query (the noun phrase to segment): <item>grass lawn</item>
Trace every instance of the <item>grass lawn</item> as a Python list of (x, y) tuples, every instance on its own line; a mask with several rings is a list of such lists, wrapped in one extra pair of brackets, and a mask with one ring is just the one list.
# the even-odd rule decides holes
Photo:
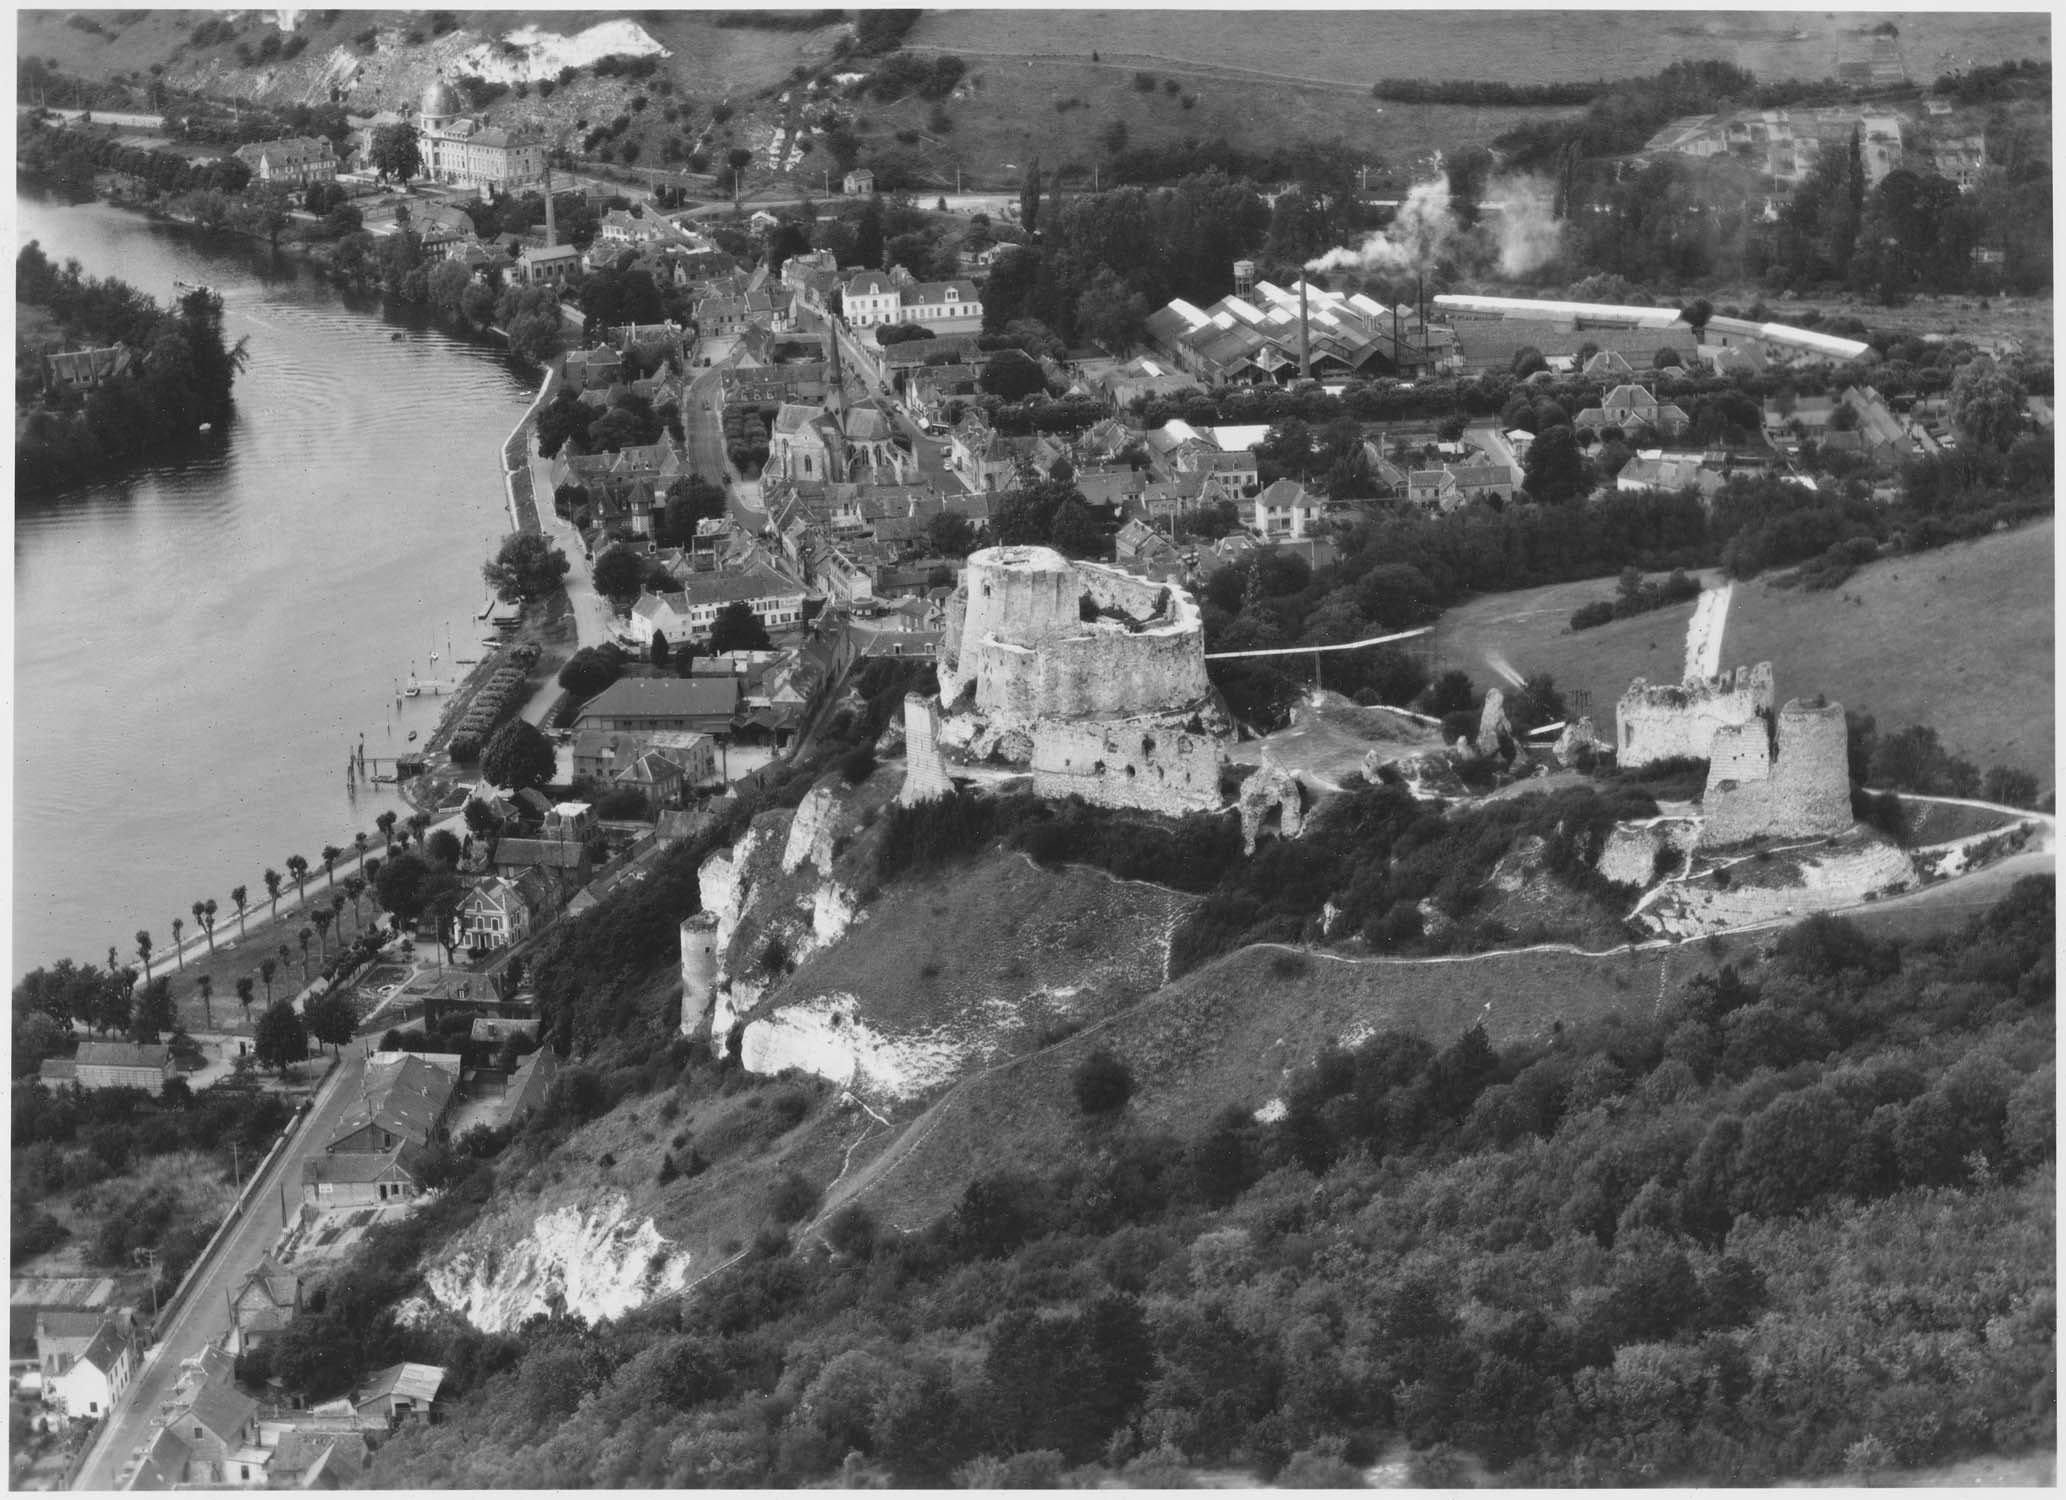
[[(2042, 787), (2053, 786), (2053, 522), (2045, 521), (1956, 546), (1874, 562), (1837, 590), (1809, 592), (1758, 579), (1737, 584), (1724, 636), (1722, 659), (1726, 666), (1773, 662), (1780, 700), (1822, 692), (1852, 710), (1875, 715), (1882, 732), (1912, 724), (1932, 725), (1950, 750), (1982, 767), (2009, 765), (2037, 774)], [(1614, 595), (1612, 577), (1478, 598), (1445, 613), (1433, 637), (1438, 664), (1466, 669), (1482, 687), (1499, 681), (1488, 661), (1502, 657), (1523, 675), (1547, 670), (1566, 693), (1588, 692), (1596, 730), (1610, 734), (1615, 703), (1635, 676), (1666, 682), (1679, 680), (1691, 603), (1572, 634), (1568, 615), (1581, 603)]]

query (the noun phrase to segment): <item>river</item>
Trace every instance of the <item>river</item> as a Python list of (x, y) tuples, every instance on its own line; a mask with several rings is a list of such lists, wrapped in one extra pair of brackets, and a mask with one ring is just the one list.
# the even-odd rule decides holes
[(345, 846), (385, 808), (409, 811), (389, 788), (346, 790), (346, 752), (363, 738), (369, 758), (405, 751), (411, 730), (427, 739), (444, 699), (425, 694), (396, 708), (395, 685), (411, 675), (457, 677), (453, 657), (478, 655), (481, 563), (507, 528), (498, 452), (533, 390), (501, 353), (456, 339), (373, 298), (346, 297), (314, 273), (248, 242), (161, 225), (100, 203), (76, 205), (17, 193), (17, 239), (169, 302), (175, 280), (208, 283), (223, 296), (228, 338), (248, 338), (250, 364), (236, 386), (237, 417), (224, 434), (135, 470), (16, 508), (12, 976), (65, 956), (99, 963), (111, 943), (132, 960), (139, 927), (168, 953), (176, 915), (193, 937), (192, 902), (215, 898), (219, 936), (235, 931), (230, 888), (243, 883), (256, 910), (266, 907), (262, 873), (300, 852), (318, 872), (324, 844)]

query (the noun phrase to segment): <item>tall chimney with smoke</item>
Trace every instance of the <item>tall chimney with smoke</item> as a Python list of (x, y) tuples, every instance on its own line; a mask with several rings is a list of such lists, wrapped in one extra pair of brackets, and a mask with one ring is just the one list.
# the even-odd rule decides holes
[(545, 168), (544, 185), (545, 207), (545, 246), (549, 249), (556, 245), (556, 226), (554, 213), (552, 181), (549, 162)]
[(1299, 283), (1300, 309), (1300, 379), (1308, 382), (1311, 378), (1310, 350), (1307, 308), (1307, 281), (1305, 276), (1301, 275)]

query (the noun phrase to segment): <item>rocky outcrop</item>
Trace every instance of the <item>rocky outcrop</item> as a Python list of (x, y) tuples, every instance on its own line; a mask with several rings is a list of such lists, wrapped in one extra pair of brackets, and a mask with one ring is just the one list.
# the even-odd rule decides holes
[(1566, 724), (1553, 746), (1552, 753), (1558, 766), (1589, 768), (1603, 747), (1597, 738), (1591, 717), (1580, 717)]
[(821, 872), (830, 873), (833, 864), (836, 826), (839, 818), (840, 800), (834, 787), (826, 785), (813, 788), (800, 802), (792, 820), (780, 864), (783, 874), (795, 873), (805, 862), (815, 863)]
[(1480, 757), (1500, 756), (1511, 761), (1515, 753), (1511, 724), (1505, 712), (1503, 691), (1495, 688), (1488, 691), (1482, 706), (1479, 726), (1473, 742), (1473, 748)]
[(1724, 727), (1741, 725), (1771, 713), (1775, 702), (1773, 670), (1769, 662), (1679, 684), (1655, 685), (1636, 678), (1617, 704), (1617, 763), (1625, 769), (1669, 759), (1707, 759), (1715, 733)]
[(861, 1017), (858, 999), (848, 994), (830, 994), (787, 1006), (745, 1025), (741, 1040), (741, 1061), (749, 1072), (772, 1075), (791, 1068), (818, 1075), (865, 1098), (900, 1100), (915, 1097), (953, 1079), (971, 1051), (967, 1042), (946, 1036), (890, 1036), (872, 1029)]
[(498, 1242), (496, 1230), (483, 1223), (465, 1233), (449, 1255), (425, 1273), (426, 1286), (436, 1302), (487, 1334), (513, 1331), (534, 1315), (558, 1310), (590, 1322), (620, 1316), (655, 1297), (682, 1290), (689, 1282), (690, 1256), (671, 1247), (651, 1218), (632, 1220), (625, 1198), (617, 1196), (584, 1212), (570, 1207), (542, 1214), (515, 1244)]

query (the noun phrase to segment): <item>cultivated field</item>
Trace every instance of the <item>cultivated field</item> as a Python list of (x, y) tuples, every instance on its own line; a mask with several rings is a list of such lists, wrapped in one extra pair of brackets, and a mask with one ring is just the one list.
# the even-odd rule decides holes
[[(1882, 732), (1915, 723), (1935, 727), (1947, 748), (1984, 769), (1998, 763), (2031, 771), (2046, 788), (2054, 784), (2053, 523), (2047, 521), (1969, 543), (1873, 563), (1836, 591), (1781, 589), (1765, 578), (1737, 584), (1724, 638), (1722, 660), (1728, 666), (1772, 661), (1780, 699), (1822, 693), (1877, 719)], [(1587, 690), (1597, 730), (1610, 734), (1614, 705), (1633, 677), (1678, 681), (1691, 603), (1573, 634), (1567, 618), (1580, 603), (1614, 595), (1612, 577), (1474, 599), (1444, 615), (1434, 639), (1438, 663), (1467, 669), (1482, 686), (1496, 683), (1487, 658), (1502, 655), (1521, 674), (1547, 670), (1565, 692)]]
[[(1647, 16), (1639, 26), (1613, 11), (1297, 10), (946, 10), (927, 14), (910, 42), (958, 52), (1088, 59), (1091, 51), (1130, 62), (1236, 66), (1259, 73), (1368, 87), (1379, 78), (1495, 78), (1516, 83), (1613, 79), (1650, 74), (1681, 58), (1720, 58), (1768, 77), (1824, 77), (1859, 47), (1861, 34), (1888, 17), (1864, 12), (1818, 17), (1804, 13), (1680, 12)], [(1932, 79), (1954, 52), (1960, 64), (2050, 55), (2050, 18), (2044, 14), (1990, 15), (1951, 12), (1899, 15), (1904, 56), (1918, 81)]]

